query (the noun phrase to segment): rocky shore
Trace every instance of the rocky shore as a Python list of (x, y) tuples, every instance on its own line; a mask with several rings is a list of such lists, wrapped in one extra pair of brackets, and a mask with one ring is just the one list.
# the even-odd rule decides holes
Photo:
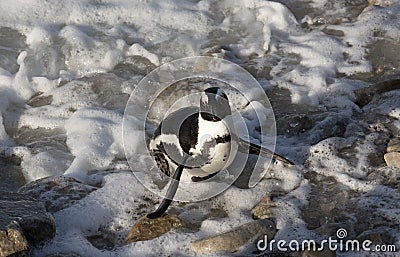
[[(179, 1), (187, 5), (184, 13), (173, 3), (144, 5), (149, 19), (137, 19), (138, 26), (130, 24), (131, 16), (107, 12), (119, 6), (107, 6), (105, 1), (90, 1), (76, 10), (89, 15), (71, 16), (48, 28), (39, 23), (30, 28), (15, 21), (14, 28), (0, 26), (0, 176), (0, 256), (81, 257), (96, 256), (205, 256), (282, 257), (386, 256), (373, 252), (329, 251), (279, 251), (276, 247), (270, 251), (261, 251), (256, 244), (266, 235), (270, 240), (315, 240), (319, 242), (329, 237), (336, 238), (339, 228), (346, 231), (346, 239), (371, 241), (373, 245), (391, 245), (400, 251), (400, 106), (399, 3), (393, 0), (279, 1), (209, 1)], [(174, 202), (165, 216), (153, 221), (144, 217), (160, 203), (160, 198), (142, 186), (134, 175), (143, 177), (143, 163), (150, 160), (137, 157), (137, 167), (130, 167), (125, 159), (121, 134), (124, 109), (130, 94), (141, 79), (160, 64), (189, 55), (217, 56), (235, 62), (248, 71), (258, 80), (268, 96), (275, 113), (277, 138), (276, 152), (296, 162), (294, 167), (286, 167), (278, 162), (268, 167), (262, 180), (253, 188), (245, 189), (238, 182), (218, 196), (199, 202)], [(175, 98), (191, 93), (191, 88), (182, 86), (182, 90), (167, 93)], [(173, 13), (156, 22), (157, 16), (164, 7)], [(158, 99), (161, 107), (169, 107), (168, 97)], [(253, 127), (255, 140), (262, 139), (257, 127)], [(107, 24), (110, 18), (123, 19), (115, 24)], [(136, 133), (126, 141), (134, 145)], [(251, 125), (251, 116), (246, 112), (244, 116)], [(81, 178), (72, 178), (77, 174), (86, 174)], [(86, 10), (91, 4), (93, 13)]]

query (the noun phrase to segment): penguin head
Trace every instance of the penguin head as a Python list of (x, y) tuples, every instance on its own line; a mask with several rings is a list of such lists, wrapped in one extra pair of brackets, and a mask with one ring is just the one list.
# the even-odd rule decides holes
[(221, 120), (225, 118), (226, 116), (231, 115), (231, 111), (228, 98), (226, 94), (218, 87), (210, 87), (205, 90), (202, 94), (200, 100), (200, 112), (201, 116), (204, 120), (216, 122)]

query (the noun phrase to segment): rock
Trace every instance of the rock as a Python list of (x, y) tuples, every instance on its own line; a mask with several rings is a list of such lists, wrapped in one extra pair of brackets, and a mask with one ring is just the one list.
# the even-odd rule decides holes
[(180, 219), (176, 216), (165, 214), (159, 218), (153, 219), (149, 219), (145, 217), (139, 220), (138, 222), (134, 224), (125, 241), (126, 245), (128, 243), (153, 239), (158, 237), (168, 232), (172, 229), (182, 227), (183, 225)]
[(23, 256), (29, 256), (29, 246), (27, 241), (25, 237), (22, 232), (21, 228), (18, 225), (14, 225), (14, 228), (8, 228), (4, 230), (1, 227), (0, 231), (0, 256), (8, 256), (10, 255), (22, 257)]
[(302, 133), (312, 128), (313, 124), (313, 122), (309, 116), (308, 115), (300, 114), (295, 114), (293, 115), (285, 115), (278, 119), (277, 120), (277, 124), (279, 124), (279, 126), (277, 126), (277, 134), (280, 135), (288, 134), (289, 135), (296, 135), (300, 133)]
[(44, 257), (81, 257), (80, 255), (73, 253), (57, 253), (55, 254), (47, 255)]
[(19, 256), (24, 256), (24, 252), (28, 251), (28, 243), (36, 244), (54, 237), (56, 230), (55, 222), (52, 216), (45, 209), (44, 204), (26, 195), (4, 191), (0, 191), (0, 206), (2, 207), (0, 210), (0, 256), (7, 256), (14, 253), (19, 253), (23, 255), (16, 255)]
[(327, 248), (325, 248), (321, 251), (313, 251), (305, 250), (301, 253), (300, 257), (336, 257), (336, 253), (332, 251)]
[(375, 95), (384, 93), (393, 90), (400, 89), (400, 79), (398, 78), (394, 78), (385, 81), (376, 83), (372, 85), (358, 89), (354, 91), (356, 98), (356, 103), (361, 107), (365, 106), (367, 104), (372, 100)]
[(398, 137), (394, 138), (390, 139), (390, 140), (387, 146), (387, 151), (388, 153), (393, 152), (400, 152), (400, 138), (396, 138)]
[(77, 201), (83, 198), (98, 188), (87, 185), (76, 179), (70, 177), (60, 176), (52, 176), (33, 181), (22, 187), (18, 191), (18, 192), (32, 197), (43, 202), (47, 210), (48, 211), (53, 213), (65, 208), (69, 207)]
[(273, 205), (272, 203), (270, 194), (267, 194), (252, 210), (251, 212), (254, 219), (265, 219), (272, 218), (273, 214)]
[(368, 3), (371, 5), (381, 6), (384, 7), (392, 5), (395, 1), (396, 0), (368, 0)]
[(394, 167), (389, 167), (385, 165), (385, 166), (379, 168), (373, 169), (372, 169), (371, 173), (368, 174), (367, 179), (369, 181), (372, 183), (379, 184), (396, 188), (398, 184), (398, 181), (400, 181), (400, 173), (398, 169)]
[(392, 235), (391, 231), (384, 227), (380, 227), (367, 231), (362, 232), (361, 234), (357, 236), (357, 240), (361, 242), (366, 240), (370, 240), (371, 241), (373, 245), (379, 244), (380, 245), (390, 245), (395, 243), (395, 239), (393, 233)]
[(42, 96), (42, 95), (41, 91), (40, 93), (34, 95), (34, 96), (26, 103), (32, 107), (41, 107), (46, 105), (50, 105), (51, 104), (53, 100), (53, 96), (52, 95), (46, 96)]
[(268, 238), (272, 239), (276, 232), (276, 226), (271, 220), (263, 219), (254, 221), (244, 224), (229, 231), (203, 239), (193, 242), (191, 246), (194, 251), (198, 252), (207, 253), (221, 251), (234, 252), (240, 249), (241, 247), (251, 243), (256, 243), (258, 239), (266, 235)]
[(4, 158), (0, 157), (0, 190), (11, 191), (15, 192), (16, 191), (22, 186), (26, 183), (23, 175), (21, 166), (12, 162), (9, 158)]
[(322, 30), (324, 31), (323, 32), (327, 33), (326, 34), (339, 37), (343, 37), (345, 35), (343, 31), (341, 30), (339, 30), (326, 28)]
[[(129, 94), (122, 92), (121, 85), (124, 80), (117, 76), (111, 73), (99, 73), (92, 76), (82, 78), (81, 80), (85, 81), (90, 83), (92, 91), (96, 94), (97, 102), (103, 107), (107, 109), (116, 109), (125, 108), (125, 105), (129, 98)], [(156, 67), (153, 65), (150, 69), (145, 71), (147, 74)], [(132, 57), (128, 57), (126, 60), (130, 59)], [(144, 62), (148, 60), (144, 58)], [(144, 69), (148, 67), (145, 65)]]
[(384, 156), (385, 161), (387, 165), (391, 167), (395, 167), (400, 169), (400, 152), (389, 152), (391, 153), (386, 153)]

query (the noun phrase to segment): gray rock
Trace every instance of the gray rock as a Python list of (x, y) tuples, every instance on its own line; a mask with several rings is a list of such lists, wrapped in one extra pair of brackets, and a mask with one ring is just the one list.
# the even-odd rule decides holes
[(20, 188), (18, 192), (32, 197), (43, 202), (46, 208), (49, 212), (53, 213), (65, 208), (69, 207), (77, 201), (83, 198), (98, 188), (88, 185), (87, 185), (76, 179), (70, 177), (60, 176), (53, 176), (44, 178), (31, 182), (24, 186)]
[(345, 36), (345, 33), (341, 30), (332, 29), (328, 28), (324, 28), (326, 29), (323, 29), (323, 32), (329, 35), (335, 36), (337, 37), (341, 37)]
[(38, 93), (40, 94), (36, 94), (26, 103), (32, 107), (40, 107), (42, 106), (49, 105), (52, 103), (53, 97), (52, 95), (46, 96), (42, 96), (42, 93)]
[(400, 152), (400, 138), (395, 137), (395, 138), (390, 139), (390, 140), (387, 146), (387, 151), (388, 153), (393, 152)]
[(301, 114), (293, 114), (291, 115), (285, 115), (281, 117), (277, 120), (277, 124), (279, 124), (279, 126), (277, 126), (277, 134), (280, 135), (288, 134), (289, 135), (296, 135), (300, 133), (302, 133), (312, 128), (313, 124), (313, 122), (311, 118), (307, 115)]
[(300, 257), (336, 257), (336, 253), (326, 248), (325, 248), (321, 251), (314, 251), (306, 250), (301, 253)]
[(383, 167), (372, 169), (371, 173), (368, 174), (367, 178), (370, 183), (379, 184), (397, 188), (398, 182), (399, 180), (400, 182), (400, 173), (398, 169), (394, 167), (383, 166)]
[(400, 89), (400, 79), (396, 77), (395, 78), (380, 82), (372, 84), (372, 85), (358, 89), (354, 91), (356, 98), (356, 103), (360, 106), (362, 107), (366, 105), (373, 99), (375, 95), (378, 95), (389, 91), (394, 90)]
[(9, 160), (13, 157), (8, 158), (4, 158), (0, 157), (0, 190), (8, 191), (12, 191), (14, 192), (16, 191), (22, 186), (26, 183), (23, 174), (22, 170), (20, 165), (16, 164), (11, 160)]
[(400, 169), (400, 152), (389, 152), (391, 153), (386, 153), (384, 156), (385, 161), (387, 165), (391, 167), (395, 167)]
[(237, 251), (242, 247), (252, 243), (256, 243), (258, 239), (266, 235), (268, 238), (272, 239), (275, 235), (276, 231), (276, 227), (274, 223), (270, 220), (265, 219), (261, 219), (247, 223), (226, 232), (206, 238), (200, 240), (192, 243), (191, 247), (193, 251), (206, 253), (207, 252), (219, 252), (217, 251), (233, 252)]
[(368, 0), (368, 3), (371, 5), (381, 6), (383, 7), (392, 5), (395, 1), (393, 0)]
[(52, 216), (45, 209), (44, 204), (26, 195), (4, 191), (0, 191), (0, 256), (7, 256), (14, 253), (18, 253), (18, 256), (24, 256), (28, 250), (28, 243), (36, 244), (54, 237), (56, 230), (55, 222)]
[(44, 256), (46, 257), (81, 257), (80, 255), (73, 253), (56, 253), (54, 254)]

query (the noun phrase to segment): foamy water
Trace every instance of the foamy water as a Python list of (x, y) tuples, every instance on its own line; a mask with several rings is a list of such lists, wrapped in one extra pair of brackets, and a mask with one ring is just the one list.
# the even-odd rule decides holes
[[(190, 250), (190, 242), (231, 228), (251, 220), (250, 210), (268, 191), (278, 195), (274, 200), (278, 232), (275, 239), (323, 239), (330, 225), (346, 227), (352, 237), (380, 229), (390, 233), (392, 242), (400, 250), (400, 212), (398, 182), (371, 179), (370, 174), (399, 174), (379, 162), (372, 162), (370, 156), (380, 151), (378, 141), (396, 135), (394, 131), (399, 131), (400, 96), (397, 91), (386, 93), (381, 100), (376, 99), (362, 109), (356, 103), (353, 91), (369, 84), (363, 78), (374, 75), (398, 73), (398, 53), (384, 48), (400, 46), (400, 3), (396, 1), (375, 1), (383, 6), (370, 6), (364, 1), (338, 1), (334, 4), (324, 0), (304, 1), (204, 1), (179, 0), (157, 1), (99, 0), (44, 1), (1, 0), (0, 8), (0, 151), (4, 156), (20, 155), (23, 176), (27, 182), (47, 176), (65, 174), (90, 183), (101, 183), (102, 187), (71, 206), (54, 214), (57, 225), (57, 235), (52, 241), (33, 249), (33, 256), (44, 256), (54, 253), (76, 253), (82, 256), (201, 256)], [(158, 198), (140, 184), (130, 171), (124, 155), (123, 143), (142, 149), (135, 137), (122, 141), (122, 121), (124, 108), (131, 92), (144, 76), (160, 65), (176, 59), (196, 55), (218, 56), (236, 63), (251, 72), (268, 94), (276, 116), (278, 133), (276, 151), (297, 163), (295, 168), (273, 165), (258, 185), (251, 189), (230, 188), (222, 194), (206, 201), (173, 206), (182, 219), (197, 224), (190, 232), (175, 230), (152, 240), (122, 246), (122, 241), (135, 221), (155, 208)], [(113, 244), (111, 248), (93, 244), (87, 239), (100, 234)], [(156, 107), (155, 114), (173, 104), (173, 98), (164, 97)], [(134, 172), (140, 175), (147, 159), (141, 159), (140, 154)], [(191, 89), (183, 87), (173, 94), (178, 97), (191, 93)], [(338, 256), (365, 256), (365, 253), (338, 252)], [(250, 134), (255, 141), (263, 136), (255, 131)], [(216, 216), (215, 210), (223, 210), (228, 215)], [(249, 256), (255, 249), (250, 247), (243, 252)], [(251, 126), (251, 115), (244, 112)], [(391, 53), (380, 58), (382, 51)], [(233, 99), (237, 105), (245, 104)]]

